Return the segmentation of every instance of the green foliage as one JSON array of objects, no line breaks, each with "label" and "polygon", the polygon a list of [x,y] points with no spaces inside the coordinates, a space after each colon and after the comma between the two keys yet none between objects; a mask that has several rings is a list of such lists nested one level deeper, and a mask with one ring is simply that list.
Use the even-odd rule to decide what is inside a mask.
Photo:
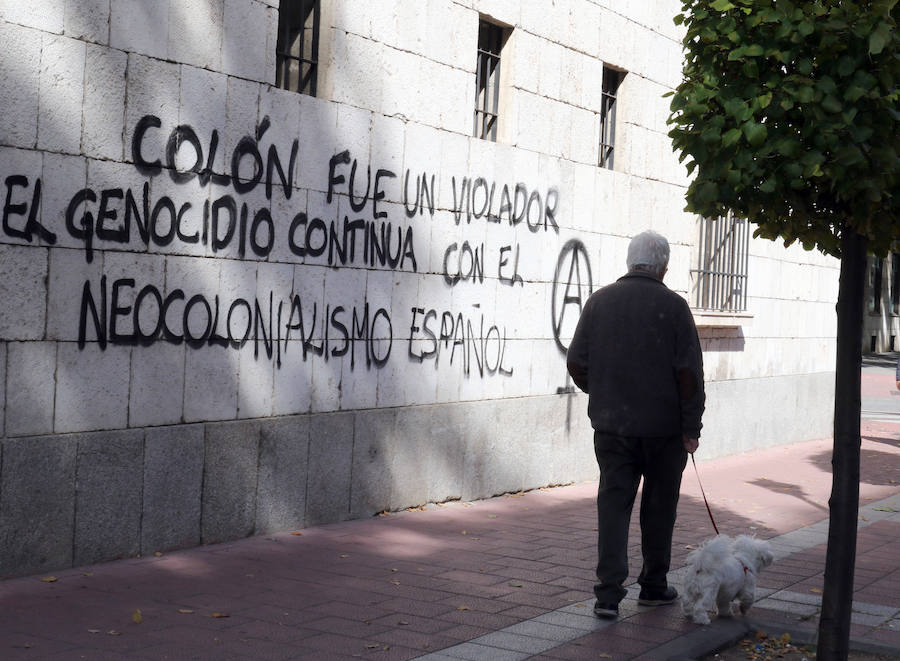
[{"label": "green foliage", "polygon": [[731,210],[757,224],[756,235],[818,249],[839,256],[841,228],[846,224],[867,238],[871,251],[883,255],[900,236],[898,169],[900,162],[900,56],[896,0],[683,0],[683,12],[674,21],[686,27],[684,79],[672,95],[669,135],[694,178],[687,192],[687,210],[707,216],[720,216]]}]

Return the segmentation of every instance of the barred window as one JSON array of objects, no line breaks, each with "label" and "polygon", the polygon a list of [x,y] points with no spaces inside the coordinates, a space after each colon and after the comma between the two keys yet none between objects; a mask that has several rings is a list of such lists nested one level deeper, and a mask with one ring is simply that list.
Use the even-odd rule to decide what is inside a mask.
[{"label": "barred window", "polygon": [[509,31],[500,26],[480,19],[477,49],[476,78],[476,89],[473,136],[487,140],[496,141],[499,116],[500,74],[500,59],[502,47]]},{"label": "barred window", "polygon": [[600,121],[599,155],[598,166],[613,170],[616,126],[616,103],[619,86],[627,73],[605,66],[603,70]]},{"label": "barred window", "polygon": [[319,38],[320,0],[282,0],[279,13],[278,39],[276,49],[276,85],[281,88],[315,96],[317,83]]},{"label": "barred window", "polygon": [[694,289],[694,307],[703,310],[727,312],[742,312],[747,310],[747,280],[750,230],[748,220],[730,215],[723,218],[700,218],[697,251],[697,268],[691,270]]},{"label": "barred window", "polygon": [[869,294],[867,302],[867,309],[869,313],[876,314],[881,314],[883,278],[883,269],[884,261],[882,257],[869,257],[869,265],[868,278]]}]

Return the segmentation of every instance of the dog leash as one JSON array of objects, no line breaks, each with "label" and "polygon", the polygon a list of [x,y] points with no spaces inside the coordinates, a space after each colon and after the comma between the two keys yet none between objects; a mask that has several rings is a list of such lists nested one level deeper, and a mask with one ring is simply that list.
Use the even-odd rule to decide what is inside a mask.
[{"label": "dog leash", "polygon": [[691,453],[691,458],[695,471],[707,511],[714,530],[717,535],[720,534],[715,522],[713,515],[700,479],[699,472],[697,468],[693,453]]}]

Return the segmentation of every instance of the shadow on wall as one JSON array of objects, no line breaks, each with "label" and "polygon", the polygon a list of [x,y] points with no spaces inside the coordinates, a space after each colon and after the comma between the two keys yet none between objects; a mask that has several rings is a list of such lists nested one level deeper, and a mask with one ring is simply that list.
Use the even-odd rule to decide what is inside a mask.
[{"label": "shadow on wall", "polygon": [[[519,350],[521,379],[541,385],[511,394],[498,373],[489,388],[457,370],[447,391],[418,359],[406,355],[407,310],[426,303],[423,292],[480,308],[479,296],[457,295],[437,262],[415,243],[421,262],[411,269],[402,231],[439,220],[410,215],[406,199],[383,199],[384,221],[376,209],[378,171],[363,177],[363,167],[379,168],[372,128],[380,116],[214,71],[247,59],[246,42],[228,39],[219,59],[203,48],[174,60],[159,43],[143,43],[144,55],[89,44],[83,80],[58,76],[58,85],[41,89],[48,107],[65,105],[78,85],[87,105],[78,130],[67,125],[72,112],[43,115],[36,146],[47,149],[41,136],[77,132],[71,147],[43,158],[41,223],[56,232],[56,242],[15,249],[43,254],[47,313],[39,334],[8,345],[8,364],[21,366],[29,382],[7,390],[7,401],[36,416],[7,417],[0,467],[0,575],[23,574],[360,517],[437,501],[468,500],[595,476],[585,399],[550,394],[566,377],[563,357],[558,377],[532,374],[527,363],[554,344],[548,333],[526,337],[509,351]],[[385,152],[407,156],[408,123],[392,119],[393,139],[380,137]],[[453,326],[464,344],[473,330],[451,314]],[[366,244],[354,264],[347,231]],[[443,346],[457,348],[457,334],[447,328]],[[450,207],[437,207],[441,222],[453,223]],[[441,405],[420,394],[425,386],[435,388]],[[367,73],[370,63],[344,61]],[[488,275],[484,291],[493,291],[497,280]],[[396,179],[412,166],[402,161]]]}]

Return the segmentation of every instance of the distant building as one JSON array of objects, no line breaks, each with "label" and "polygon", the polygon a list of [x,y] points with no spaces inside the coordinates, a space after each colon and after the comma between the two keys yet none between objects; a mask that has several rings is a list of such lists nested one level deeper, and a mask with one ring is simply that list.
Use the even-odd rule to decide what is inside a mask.
[{"label": "distant building", "polygon": [[704,349],[708,404],[699,459],[831,435],[837,261],[755,238],[743,219],[703,220],[683,211],[688,176],[667,138],[668,99],[680,78],[682,28],[672,23],[680,2],[449,0],[365,2],[249,0],[4,3],[0,12],[0,178],[5,202],[0,230],[0,448],[0,575],[20,574],[318,524],[449,500],[467,500],[597,477],[585,396],[575,392],[565,370],[565,351],[586,296],[624,273],[628,238],[649,227],[667,235],[673,248],[667,283],[693,305]]},{"label": "distant building", "polygon": [[863,338],[863,351],[868,353],[900,351],[900,342],[897,338],[900,333],[900,253],[892,252],[885,258],[869,256],[867,263],[867,273],[865,293],[865,308]]}]

